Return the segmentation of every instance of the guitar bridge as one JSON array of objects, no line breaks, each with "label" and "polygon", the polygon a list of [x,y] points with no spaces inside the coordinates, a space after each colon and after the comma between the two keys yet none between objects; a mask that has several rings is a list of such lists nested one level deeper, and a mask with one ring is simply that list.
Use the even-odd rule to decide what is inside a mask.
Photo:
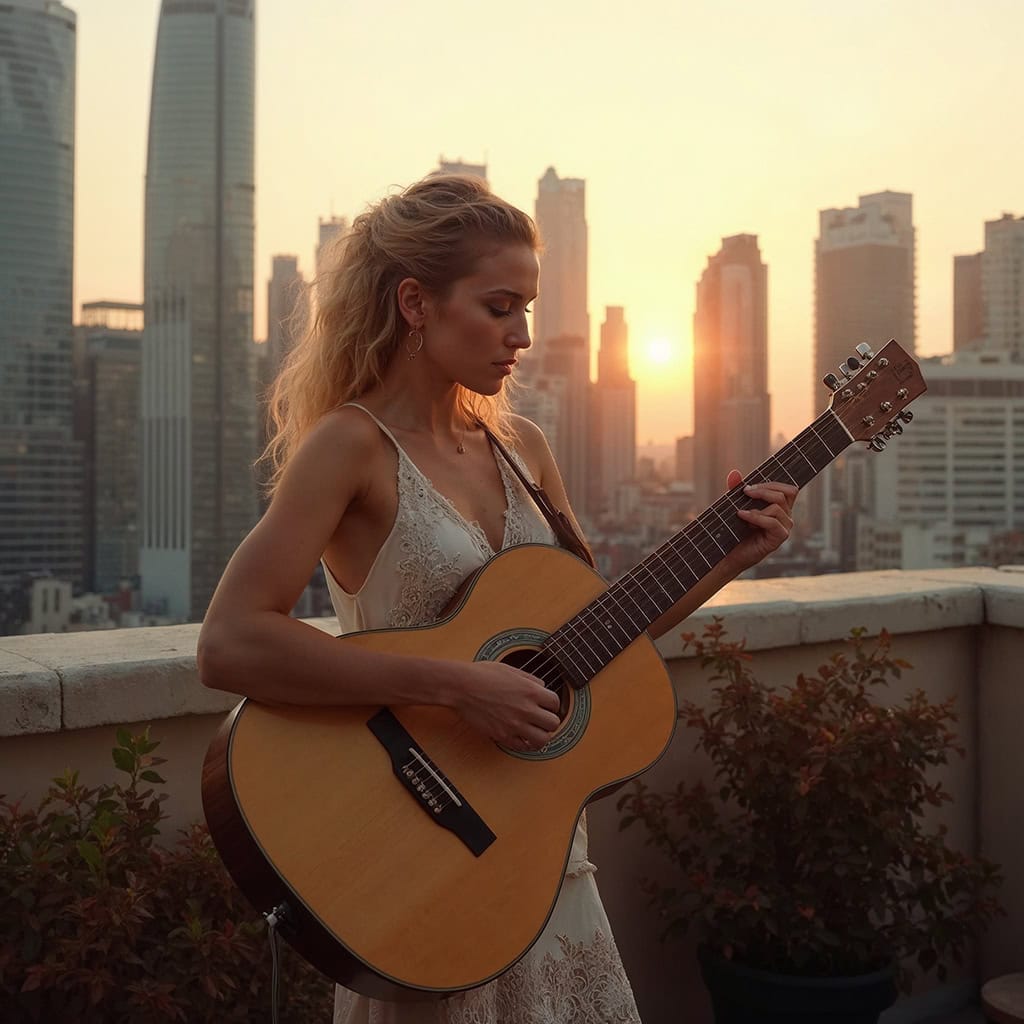
[{"label": "guitar bridge", "polygon": [[385,708],[368,720],[367,726],[389,754],[394,774],[427,815],[437,824],[454,833],[475,856],[480,856],[496,839],[495,835],[451,782],[412,737],[393,713]]}]

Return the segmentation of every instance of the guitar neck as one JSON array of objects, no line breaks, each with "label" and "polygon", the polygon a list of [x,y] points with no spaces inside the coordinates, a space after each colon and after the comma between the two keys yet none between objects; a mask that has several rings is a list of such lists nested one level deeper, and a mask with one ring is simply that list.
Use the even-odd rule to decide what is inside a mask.
[{"label": "guitar neck", "polygon": [[555,657],[569,680],[578,687],[586,683],[701,580],[753,530],[736,515],[737,510],[764,507],[764,503],[746,496],[743,486],[772,480],[794,483],[802,488],[853,442],[850,434],[831,410],[826,410],[818,419],[749,474],[743,482],[721,496],[711,506],[614,583],[605,592],[549,637],[543,648]]}]

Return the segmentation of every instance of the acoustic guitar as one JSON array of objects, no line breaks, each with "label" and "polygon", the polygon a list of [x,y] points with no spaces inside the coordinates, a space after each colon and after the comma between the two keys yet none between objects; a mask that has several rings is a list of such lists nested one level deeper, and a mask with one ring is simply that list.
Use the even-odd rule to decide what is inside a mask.
[{"label": "acoustic guitar", "polygon": [[[203,772],[203,803],[213,841],[242,893],[262,912],[281,907],[282,933],[307,960],[338,983],[373,997],[399,1000],[441,997],[486,983],[513,965],[541,934],[556,902],[579,815],[589,801],[645,770],[663,754],[675,729],[676,700],[668,672],[646,629],[718,563],[750,530],[735,510],[764,505],[743,495],[742,485],[731,490],[611,585],[581,561],[561,549],[532,543],[500,551],[470,579],[449,614],[429,626],[348,634],[337,641],[385,652],[463,660],[501,659],[533,673],[562,697],[562,725],[543,749],[527,753],[502,747],[471,728],[452,711],[437,706],[369,707],[266,706],[246,698],[231,712],[208,749]],[[875,356],[866,345],[825,381],[833,391],[828,410],[746,478],[746,483],[778,480],[804,485],[856,440],[878,450],[912,418],[905,407],[926,389],[918,365],[892,340]]]}]

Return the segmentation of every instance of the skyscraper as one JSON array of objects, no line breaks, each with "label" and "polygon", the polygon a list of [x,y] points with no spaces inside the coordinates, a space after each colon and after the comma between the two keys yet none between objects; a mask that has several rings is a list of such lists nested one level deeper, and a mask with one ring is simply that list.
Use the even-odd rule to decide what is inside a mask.
[{"label": "skyscraper", "polygon": [[721,250],[710,259],[697,287],[694,320],[694,412],[695,494],[698,506],[707,506],[725,490],[727,473],[734,468],[746,473],[760,464],[770,454],[770,401],[767,389],[767,266],[762,262],[756,235],[744,234],[723,238]]},{"label": "skyscraper", "polygon": [[140,348],[143,320],[142,304],[100,301],[82,304],[82,322],[75,329],[76,432],[84,447],[84,483],[81,503],[84,529],[85,588],[104,594],[115,593],[123,579],[134,579],[138,573],[139,531],[139,426]]},{"label": "skyscraper", "polygon": [[349,220],[345,217],[332,214],[328,219],[318,218],[318,242],[315,254],[315,273],[318,278],[323,271],[325,261],[334,245],[347,234],[350,226]]},{"label": "skyscraper", "polygon": [[581,179],[560,179],[553,167],[549,167],[539,182],[535,214],[544,249],[541,259],[540,280],[540,293],[535,305],[534,331],[535,357],[541,356],[549,339],[565,335],[583,338],[589,351],[590,334],[588,310],[588,233],[585,212],[585,181]]},{"label": "skyscraper", "polygon": [[985,222],[985,247],[982,257],[982,297],[985,341],[984,346],[987,351],[1009,353],[1014,359],[1024,359],[1024,216],[1017,218],[1007,212],[999,219]]},{"label": "skyscraper", "polygon": [[536,387],[545,389],[556,396],[553,408],[556,418],[554,437],[548,437],[572,507],[581,513],[586,510],[588,499],[588,425],[590,390],[589,367],[589,351],[584,338],[570,335],[562,335],[548,339]]},{"label": "skyscraper", "polygon": [[73,440],[72,405],[72,294],[75,114],[76,14],[55,0],[10,0],[0,5],[0,325],[0,584],[26,575],[51,573],[80,587],[82,580],[82,533],[78,507],[82,473],[81,446]]},{"label": "skyscraper", "polygon": [[[585,182],[580,179],[560,179],[552,166],[537,183],[536,220],[544,246],[540,262],[539,296],[534,305],[533,348],[523,361],[524,392],[517,398],[516,409],[528,416],[537,411],[551,415],[558,423],[539,423],[546,429],[553,427],[557,441],[551,441],[571,501],[579,513],[585,510],[589,502],[588,479],[588,424],[590,409],[590,363],[589,318],[587,312],[587,226],[585,216]],[[538,403],[535,397],[546,396]]]},{"label": "skyscraper", "polygon": [[593,448],[591,462],[590,507],[597,515],[606,505],[615,486],[635,478],[636,462],[636,383],[629,375],[628,352],[628,330],[622,306],[608,306],[600,332],[600,346],[598,352],[598,378],[592,389],[592,419],[590,435]]},{"label": "skyscraper", "polygon": [[894,336],[908,353],[914,353],[916,337],[915,280],[915,236],[911,195],[888,191],[859,197],[859,207],[819,211],[820,232],[815,244],[815,353],[813,371],[813,408],[817,411],[822,404],[821,378],[843,362],[860,342],[867,342],[875,349]]},{"label": "skyscraper", "polygon": [[954,256],[954,351],[977,348],[981,346],[984,336],[984,324],[982,290],[982,253]]},{"label": "skyscraper", "polygon": [[180,619],[202,617],[226,561],[258,517],[253,467],[257,446],[257,416],[252,347],[254,196],[254,0],[163,0],[159,19],[151,101],[145,203],[145,324],[142,348],[142,510],[140,563],[144,602]]},{"label": "skyscraper", "polygon": [[294,342],[296,324],[294,318],[297,303],[303,294],[303,277],[299,270],[297,257],[289,255],[273,255],[272,260],[272,273],[268,285],[266,359],[266,385],[272,383],[280,368],[282,361]]},{"label": "skyscraper", "polygon": [[[896,338],[907,352],[914,353],[916,340],[915,272],[915,234],[911,194],[888,191],[860,196],[858,208],[821,210],[819,216],[820,232],[815,244],[815,342],[812,389],[812,410],[816,415],[824,406],[827,395],[820,382],[827,373],[838,373],[838,367],[854,352],[856,345],[865,341],[876,350],[890,338]],[[844,495],[835,489],[836,476],[830,467],[808,486],[804,502],[812,529],[824,531],[825,551],[838,555],[840,538],[830,535],[831,505],[844,505]]]}]

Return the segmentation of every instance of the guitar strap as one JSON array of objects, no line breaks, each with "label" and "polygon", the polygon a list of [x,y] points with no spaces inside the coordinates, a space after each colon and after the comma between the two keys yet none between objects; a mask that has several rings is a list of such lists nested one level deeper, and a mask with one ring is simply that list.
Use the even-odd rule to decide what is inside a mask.
[{"label": "guitar strap", "polygon": [[544,490],[529,479],[503,444],[485,424],[480,422],[480,426],[484,431],[491,443],[511,467],[550,525],[560,545],[595,569],[596,564],[590,547],[577,533],[568,517],[552,503]]}]

